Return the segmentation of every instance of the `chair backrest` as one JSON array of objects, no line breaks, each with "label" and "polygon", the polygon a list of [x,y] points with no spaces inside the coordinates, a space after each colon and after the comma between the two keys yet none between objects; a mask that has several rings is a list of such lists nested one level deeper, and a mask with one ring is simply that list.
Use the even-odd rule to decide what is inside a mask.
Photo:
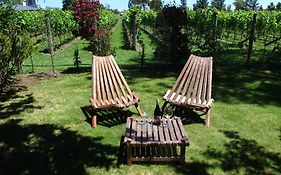
[{"label": "chair backrest", "polygon": [[128,95],[132,96],[132,93],[127,83],[124,78],[124,77],[113,56],[111,55],[109,56],[93,56],[92,69],[92,98],[98,100],[103,100],[118,99],[122,100],[123,97],[128,98]]},{"label": "chair backrest", "polygon": [[[175,93],[175,97],[178,97],[180,95],[181,98],[186,97],[186,102],[191,103],[201,104],[205,104],[209,102],[211,100],[212,82],[212,66],[213,62],[212,57],[201,57],[193,55],[190,55],[190,56],[172,89],[171,91]],[[169,96],[171,96],[171,92]]]}]

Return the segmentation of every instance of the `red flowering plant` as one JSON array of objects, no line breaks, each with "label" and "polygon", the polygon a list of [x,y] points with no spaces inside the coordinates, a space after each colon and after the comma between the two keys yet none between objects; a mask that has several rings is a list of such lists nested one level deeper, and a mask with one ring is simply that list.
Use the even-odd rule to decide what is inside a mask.
[{"label": "red flowering plant", "polygon": [[73,12],[74,19],[76,20],[79,25],[80,28],[79,29],[80,35],[85,38],[88,39],[92,38],[94,36],[97,29],[97,22],[99,18],[99,9],[101,6],[99,0],[78,0]]}]

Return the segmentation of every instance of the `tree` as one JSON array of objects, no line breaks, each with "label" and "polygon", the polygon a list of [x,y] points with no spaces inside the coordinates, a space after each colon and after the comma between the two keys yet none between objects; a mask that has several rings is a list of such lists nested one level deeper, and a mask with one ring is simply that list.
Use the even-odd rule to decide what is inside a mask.
[{"label": "tree", "polygon": [[225,0],[212,0],[211,5],[213,7],[217,8],[219,10],[225,10],[226,6],[225,4]]},{"label": "tree", "polygon": [[258,8],[259,3],[257,1],[259,0],[246,0],[247,9],[257,10]]},{"label": "tree", "polygon": [[77,2],[77,0],[64,0],[62,1],[63,7],[62,11],[63,10],[71,10],[71,12],[74,8]]},{"label": "tree", "polygon": [[278,2],[276,6],[276,10],[281,11],[281,2]]},{"label": "tree", "polygon": [[233,4],[234,4],[235,8],[235,10],[246,10],[247,9],[247,5],[245,1],[243,0],[235,0]]},{"label": "tree", "polygon": [[271,11],[276,9],[276,8],[273,2],[272,2],[268,5],[267,10]]},{"label": "tree", "polygon": [[130,8],[135,5],[139,6],[144,9],[148,6],[150,1],[148,0],[129,0],[128,5],[129,9]]},{"label": "tree", "polygon": [[231,5],[230,4],[228,5],[226,10],[229,12],[231,11]]},{"label": "tree", "polygon": [[193,9],[196,9],[194,10],[199,9],[203,9],[208,7],[208,0],[197,0],[195,4],[193,4]]},{"label": "tree", "polygon": [[263,11],[263,6],[261,4],[259,7],[259,11]]},{"label": "tree", "polygon": [[94,36],[97,29],[97,21],[99,17],[99,10],[101,5],[100,4],[98,0],[91,1],[91,2],[88,0],[78,0],[73,12],[74,18],[77,22],[79,25],[79,31],[81,36],[87,39],[89,39]]},{"label": "tree", "polygon": [[153,9],[159,11],[163,6],[162,1],[160,0],[150,0],[149,5],[150,9]]},{"label": "tree", "polygon": [[181,7],[187,7],[187,0],[181,0]]}]

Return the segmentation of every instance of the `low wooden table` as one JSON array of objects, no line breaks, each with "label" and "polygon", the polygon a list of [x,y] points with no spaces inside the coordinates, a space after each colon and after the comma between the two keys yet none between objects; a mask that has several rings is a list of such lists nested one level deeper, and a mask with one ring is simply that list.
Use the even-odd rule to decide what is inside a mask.
[{"label": "low wooden table", "polygon": [[[153,119],[149,118],[131,118],[131,117],[127,119],[125,135],[124,142],[126,146],[127,156],[127,164],[131,165],[133,161],[174,161],[185,162],[185,148],[189,145],[189,141],[180,118],[166,119],[161,119],[161,125],[153,125]],[[180,154],[177,153],[180,151]]]}]

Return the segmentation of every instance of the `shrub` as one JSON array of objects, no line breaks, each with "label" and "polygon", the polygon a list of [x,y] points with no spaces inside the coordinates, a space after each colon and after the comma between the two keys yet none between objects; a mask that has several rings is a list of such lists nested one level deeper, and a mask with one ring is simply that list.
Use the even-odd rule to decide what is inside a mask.
[{"label": "shrub", "polygon": [[[8,85],[8,79],[15,73],[21,69],[22,64],[23,60],[31,55],[33,51],[33,44],[29,35],[26,31],[19,29],[15,23],[14,24],[15,18],[14,11],[9,4],[3,6],[2,7],[0,3],[0,59],[0,90],[2,91],[5,86]],[[2,27],[5,26],[5,28]]]},{"label": "shrub", "polygon": [[105,56],[111,54],[110,36],[110,32],[107,30],[103,28],[99,28],[95,33],[95,35],[90,39],[91,47],[93,50],[93,54],[96,55],[101,56]]}]

